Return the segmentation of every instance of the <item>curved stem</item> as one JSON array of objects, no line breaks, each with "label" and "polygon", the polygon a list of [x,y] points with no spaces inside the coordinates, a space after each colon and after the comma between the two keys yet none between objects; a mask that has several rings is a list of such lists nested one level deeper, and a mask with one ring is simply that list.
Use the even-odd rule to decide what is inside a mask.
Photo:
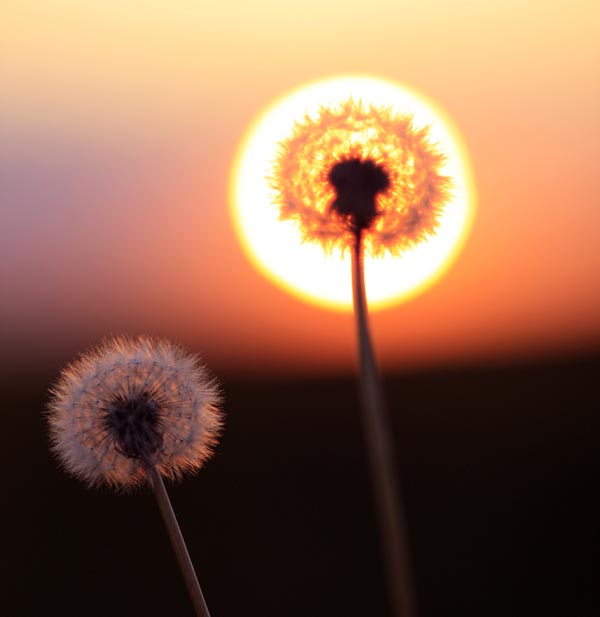
[{"label": "curved stem", "polygon": [[163,481],[160,474],[154,465],[148,465],[146,469],[148,478],[157,501],[167,532],[178,562],[192,603],[197,617],[211,617],[203,595],[191,560]]},{"label": "curved stem", "polygon": [[360,388],[363,426],[366,438],[368,455],[377,508],[389,593],[394,615],[398,617],[416,617],[416,611],[411,572],[409,561],[404,518],[396,469],[395,452],[385,402],[380,374],[375,359],[369,330],[364,278],[362,233],[360,229],[355,232],[356,240],[353,248],[352,263],[353,298],[359,346],[360,370]]}]

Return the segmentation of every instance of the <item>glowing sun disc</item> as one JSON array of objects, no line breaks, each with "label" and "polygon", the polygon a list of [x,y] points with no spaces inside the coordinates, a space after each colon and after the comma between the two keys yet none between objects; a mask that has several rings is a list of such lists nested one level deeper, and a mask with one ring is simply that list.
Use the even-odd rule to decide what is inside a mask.
[{"label": "glowing sun disc", "polygon": [[230,200],[235,229],[248,256],[263,274],[303,300],[330,308],[345,311],[352,309],[350,252],[325,254],[320,245],[301,241],[301,233],[293,222],[279,220],[279,212],[273,201],[268,179],[280,142],[292,132],[296,121],[301,121],[306,115],[313,116],[324,106],[334,106],[346,102],[350,97],[365,104],[390,108],[395,112],[412,114],[416,128],[428,126],[431,139],[447,156],[441,172],[452,179],[452,195],[440,218],[440,225],[435,235],[399,256],[367,257],[365,261],[366,290],[370,308],[380,309],[405,300],[428,288],[446,272],[461,249],[472,222],[474,207],[474,187],[466,150],[456,130],[444,112],[423,97],[403,85],[375,78],[350,76],[330,79],[307,85],[283,97],[263,113],[250,127],[239,148],[230,183]]}]

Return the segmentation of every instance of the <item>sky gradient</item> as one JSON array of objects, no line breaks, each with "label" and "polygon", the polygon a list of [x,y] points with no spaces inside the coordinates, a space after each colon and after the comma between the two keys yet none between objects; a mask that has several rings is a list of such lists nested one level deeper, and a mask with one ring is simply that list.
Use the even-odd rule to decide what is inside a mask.
[{"label": "sky gradient", "polygon": [[149,333],[173,337],[202,352],[211,367],[238,372],[336,372],[354,366],[353,317],[304,304],[262,277],[247,260],[234,234],[228,202],[228,186],[237,147],[254,118],[281,95],[307,82],[343,74],[371,75],[408,84],[437,102],[453,119],[468,147],[477,187],[478,209],[470,237],[452,269],[432,288],[408,302],[372,315],[374,340],[385,369],[593,350],[600,344],[600,252],[598,242],[600,179],[597,172],[600,137],[600,43],[597,36],[600,6],[590,0],[522,3],[426,0],[419,3],[375,0],[369,3],[331,1],[206,3],[128,0],[117,3],[57,0],[51,2],[1,1],[0,77],[4,86],[0,114],[0,304],[2,363],[19,368],[65,357],[111,333]]}]

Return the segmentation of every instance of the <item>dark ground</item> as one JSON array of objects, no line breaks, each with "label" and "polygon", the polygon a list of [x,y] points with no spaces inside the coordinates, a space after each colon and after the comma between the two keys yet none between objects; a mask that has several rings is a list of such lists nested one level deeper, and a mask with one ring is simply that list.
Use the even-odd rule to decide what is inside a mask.
[{"label": "dark ground", "polygon": [[[598,427],[599,355],[567,361],[402,376],[387,380],[386,389],[393,416],[422,617],[583,617],[600,614],[600,586],[598,578],[598,526],[600,522]],[[384,616],[388,614],[353,378],[321,381],[225,383],[227,426],[216,456],[198,476],[169,489],[213,617]],[[115,495],[106,490],[91,492],[59,470],[49,454],[41,415],[48,377],[32,383],[4,384],[3,477],[2,601],[5,615],[117,616],[193,615],[151,494]]]}]

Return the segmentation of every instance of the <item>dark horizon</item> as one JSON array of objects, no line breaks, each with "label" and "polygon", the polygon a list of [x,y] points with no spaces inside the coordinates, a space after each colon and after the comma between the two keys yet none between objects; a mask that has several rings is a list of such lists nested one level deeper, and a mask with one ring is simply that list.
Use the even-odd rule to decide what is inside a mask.
[{"label": "dark horizon", "polygon": [[[597,443],[597,379],[600,372],[600,353],[559,361],[408,374],[386,379],[385,387],[392,414],[422,617],[441,615],[539,617],[592,614],[599,608],[594,571],[600,501],[594,488],[600,467]],[[226,424],[216,455],[197,476],[168,487],[213,617],[241,614],[273,616],[388,615],[376,527],[353,378],[224,381]],[[49,453],[41,411],[47,399],[47,382],[28,380],[4,385],[6,406],[4,482],[11,506],[5,511],[8,533],[4,551],[5,610],[12,615],[52,614],[71,615],[191,615],[183,585],[149,490],[118,496],[106,489],[91,491],[59,469]]]}]

